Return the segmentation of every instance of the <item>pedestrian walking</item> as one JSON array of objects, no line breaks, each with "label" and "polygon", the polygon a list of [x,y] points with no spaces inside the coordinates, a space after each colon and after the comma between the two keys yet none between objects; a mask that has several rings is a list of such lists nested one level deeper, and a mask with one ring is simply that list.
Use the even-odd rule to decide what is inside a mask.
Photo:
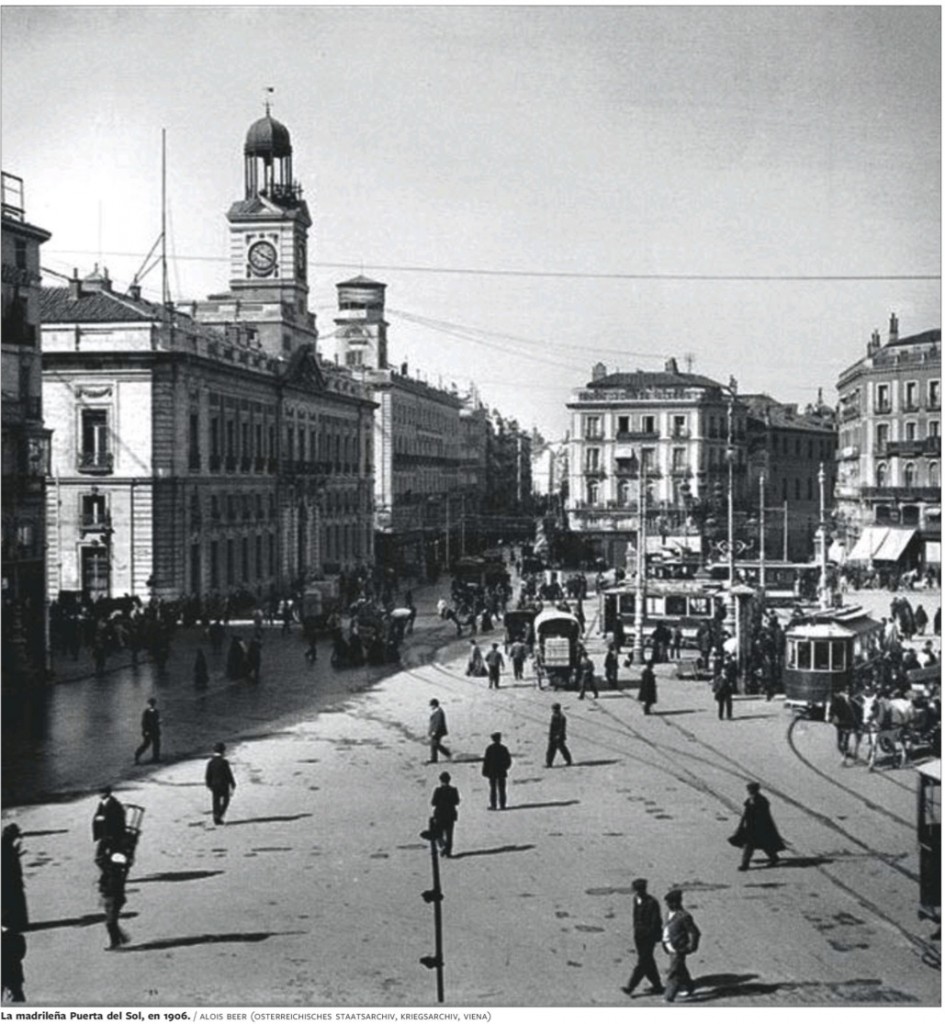
[{"label": "pedestrian walking", "polygon": [[304,655],[305,659],[310,665],[314,666],[317,661],[317,637],[313,629],[310,635],[309,643]]},{"label": "pedestrian walking", "polygon": [[142,714],[141,723],[142,743],[136,750],[134,756],[134,764],[139,764],[142,754],[150,747],[152,751],[152,762],[160,762],[161,742],[161,729],[160,712],[157,706],[156,698],[152,697],[147,700],[147,704]]},{"label": "pedestrian walking", "polygon": [[552,714],[549,727],[548,745],[546,755],[546,767],[552,767],[556,753],[560,751],[567,766],[572,766],[572,757],[566,743],[566,737],[567,719],[562,712],[560,703],[553,703],[552,708]]},{"label": "pedestrian walking", "polygon": [[485,661],[489,677],[489,689],[495,688],[498,689],[500,684],[500,675],[505,663],[503,656],[499,649],[499,644],[494,642],[491,649],[485,656]]},{"label": "pedestrian walking", "polygon": [[440,706],[438,699],[432,698],[429,703],[431,710],[428,728],[428,738],[430,746],[430,757],[428,763],[436,763],[438,759],[438,754],[442,753],[448,758],[452,758],[451,751],[443,745],[442,740],[448,733],[445,712]]},{"label": "pedestrian walking", "polygon": [[13,1003],[25,1003],[23,962],[26,954],[26,941],[20,931],[12,927],[8,922],[8,912],[5,906],[2,912],[2,947],[0,953],[2,979],[1,980],[3,994]]},{"label": "pedestrian walking", "polygon": [[626,985],[621,988],[629,997],[644,977],[650,982],[651,988],[649,994],[657,995],[663,994],[664,990],[654,958],[654,950],[657,943],[661,941],[663,925],[659,901],[647,892],[647,879],[637,878],[630,884],[634,894],[632,915],[634,943],[637,956],[637,962]]},{"label": "pedestrian walking", "polygon": [[481,650],[476,640],[471,638],[469,656],[467,661],[466,676],[479,677],[487,674]]},{"label": "pedestrian walking", "polygon": [[923,606],[919,604],[916,609],[914,614],[916,630],[919,635],[924,635],[929,620],[928,615]]},{"label": "pedestrian walking", "polygon": [[652,658],[645,663],[641,676],[638,699],[643,705],[645,715],[650,715],[652,706],[657,702],[657,693],[656,680]]},{"label": "pedestrian walking", "polygon": [[27,929],[29,922],[21,857],[21,830],[15,822],[4,827],[2,834],[2,889],[2,910],[5,924],[12,932],[22,932]]},{"label": "pedestrian walking", "polygon": [[515,640],[511,646],[509,652],[513,670],[513,675],[515,680],[522,680],[524,665],[528,655],[528,647],[522,640]]},{"label": "pedestrian walking", "polygon": [[208,684],[209,674],[207,660],[202,648],[199,648],[196,653],[193,673],[194,685],[196,689],[206,689]]},{"label": "pedestrian walking", "polygon": [[681,653],[683,638],[682,630],[678,624],[673,628],[672,633],[670,653],[672,658],[678,661],[681,657]]},{"label": "pedestrian walking", "polygon": [[458,806],[460,802],[460,795],[458,789],[451,785],[451,776],[449,772],[442,772],[439,777],[440,784],[434,791],[431,802],[434,809],[433,814],[433,824],[437,842],[442,856],[448,857],[452,856],[454,829],[458,817]]},{"label": "pedestrian walking", "polygon": [[108,850],[123,850],[126,836],[126,819],[124,807],[113,795],[111,787],[107,786],[101,790],[99,803],[93,816],[92,825],[92,833],[93,841],[99,844],[104,844]]},{"label": "pedestrian walking", "polygon": [[613,630],[613,644],[616,652],[619,657],[625,642],[625,630],[622,621],[618,615],[615,620]]},{"label": "pedestrian walking", "polygon": [[218,825],[224,824],[224,819],[232,795],[236,787],[236,783],[229,762],[225,757],[225,743],[219,742],[214,745],[213,755],[207,763],[205,773],[205,784],[212,794],[212,811],[214,823]]},{"label": "pedestrian walking", "polygon": [[593,662],[585,650],[580,659],[578,670],[580,681],[580,686],[579,699],[585,699],[585,693],[588,688],[592,690],[595,698],[599,697],[598,687],[596,682],[595,667]]},{"label": "pedestrian walking", "polygon": [[718,706],[718,717],[720,721],[725,717],[732,720],[734,688],[729,667],[733,663],[732,659],[728,658],[715,677],[713,683],[713,694]]},{"label": "pedestrian walking", "polygon": [[101,871],[99,882],[99,889],[105,913],[105,923],[109,939],[108,950],[114,950],[129,942],[130,937],[120,926],[120,912],[126,901],[125,888],[126,878],[129,865],[127,857],[122,851],[109,851],[103,848],[97,861]]},{"label": "pedestrian walking", "polygon": [[763,849],[768,858],[768,867],[775,867],[779,862],[778,854],[786,848],[771,815],[769,800],[760,793],[760,785],[756,782],[749,782],[746,787],[749,795],[744,804],[744,810],[737,830],[730,840],[733,845],[742,847],[742,858],[738,871],[747,871],[756,848]]},{"label": "pedestrian walking", "polygon": [[619,660],[619,655],[615,643],[610,643],[604,661],[604,667],[605,681],[609,687],[616,688],[618,680]]},{"label": "pedestrian walking", "polygon": [[665,1001],[672,1004],[681,988],[689,998],[694,994],[695,985],[687,967],[686,958],[698,950],[701,933],[689,912],[682,907],[682,891],[675,889],[668,892],[665,897],[668,913],[662,936],[662,943],[665,950],[670,956],[670,962],[666,977]]},{"label": "pedestrian walking", "polygon": [[490,780],[490,810],[506,809],[506,780],[512,761],[510,753],[506,747],[501,743],[501,732],[496,732],[490,735],[492,742],[486,749],[483,760],[482,775]]}]

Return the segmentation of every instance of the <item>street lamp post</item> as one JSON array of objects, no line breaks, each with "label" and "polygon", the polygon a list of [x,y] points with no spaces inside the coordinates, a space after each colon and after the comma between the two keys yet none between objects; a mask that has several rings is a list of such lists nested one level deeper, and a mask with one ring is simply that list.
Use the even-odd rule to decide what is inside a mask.
[{"label": "street lamp post", "polygon": [[766,586],[765,559],[766,555],[765,550],[765,474],[762,470],[759,479],[760,501],[759,530],[760,534],[759,539],[759,585],[763,596]]},{"label": "street lamp post", "polygon": [[822,609],[829,608],[830,598],[827,576],[827,556],[826,543],[827,535],[825,513],[825,471],[823,461],[819,466],[818,476],[819,490],[819,524],[818,528],[819,542],[819,562],[820,566],[819,585],[819,604]]},{"label": "street lamp post", "polygon": [[644,624],[645,579],[646,565],[646,465],[641,457],[639,468],[640,493],[638,509],[639,521],[637,536],[637,567],[634,609],[634,631],[633,658],[636,664],[642,664],[644,651],[644,640],[643,636]]},{"label": "street lamp post", "polygon": [[734,434],[734,412],[735,394],[733,381],[729,396],[728,411],[728,444],[727,448],[728,476],[727,508],[728,514],[728,549],[727,553],[729,586],[727,603],[726,628],[734,637],[736,624],[734,584],[735,586],[735,548],[734,525],[734,463],[735,459]]},{"label": "street lamp post", "polygon": [[443,969],[444,965],[442,914],[441,905],[444,898],[440,882],[437,843],[438,831],[434,820],[431,816],[427,829],[420,833],[421,838],[429,841],[430,845],[433,887],[421,893],[424,901],[432,904],[434,909],[434,926],[435,954],[420,957],[420,964],[436,971],[437,999],[439,1003],[443,1003],[445,998]]}]

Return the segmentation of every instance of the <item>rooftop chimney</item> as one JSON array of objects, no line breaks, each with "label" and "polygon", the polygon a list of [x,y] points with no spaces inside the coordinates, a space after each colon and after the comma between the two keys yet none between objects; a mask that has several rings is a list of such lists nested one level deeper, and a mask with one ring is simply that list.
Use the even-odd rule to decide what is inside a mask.
[{"label": "rooftop chimney", "polygon": [[867,347],[867,356],[871,355],[881,347],[881,339],[878,329],[874,328],[872,335]]},{"label": "rooftop chimney", "polygon": [[666,362],[664,368],[665,372],[675,375],[679,374],[678,366],[675,358],[671,357]]},{"label": "rooftop chimney", "polygon": [[894,344],[898,341],[899,333],[899,324],[898,319],[895,313],[890,314],[889,333],[889,337],[888,344]]},{"label": "rooftop chimney", "polygon": [[81,283],[78,274],[77,268],[73,268],[73,276],[69,280],[69,297],[71,301],[76,301],[82,296]]},{"label": "rooftop chimney", "polygon": [[592,368],[592,383],[602,379],[607,376],[607,370],[605,364],[598,362]]},{"label": "rooftop chimney", "polygon": [[129,285],[128,292],[129,297],[136,301],[140,301],[141,297],[141,285],[136,281]]}]

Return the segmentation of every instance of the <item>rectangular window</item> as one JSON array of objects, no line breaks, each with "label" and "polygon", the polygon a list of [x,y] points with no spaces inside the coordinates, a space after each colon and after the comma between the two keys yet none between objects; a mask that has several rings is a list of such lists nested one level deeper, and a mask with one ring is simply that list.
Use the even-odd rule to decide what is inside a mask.
[{"label": "rectangular window", "polygon": [[825,640],[819,640],[814,642],[814,664],[813,666],[816,671],[829,671],[829,656],[830,642]]},{"label": "rectangular window", "polygon": [[588,439],[598,439],[602,437],[601,428],[601,416],[585,416],[584,420],[585,432],[584,436]]},{"label": "rectangular window", "polygon": [[599,471],[600,467],[600,449],[596,448],[588,448],[585,453],[585,465],[586,471],[591,472]]},{"label": "rectangular window", "polygon": [[226,567],[227,585],[232,587],[235,583],[235,541],[229,538],[226,542]]},{"label": "rectangular window", "polygon": [[912,381],[905,383],[905,411],[914,411],[918,409],[918,386],[917,382]]},{"label": "rectangular window", "polygon": [[200,470],[199,420],[199,414],[196,412],[191,412],[189,418],[188,443],[188,454],[189,468],[192,470]]},{"label": "rectangular window", "polygon": [[263,565],[263,547],[261,535],[256,535],[255,540],[255,554],[256,574],[257,580],[261,580],[264,576]]},{"label": "rectangular window", "polygon": [[916,440],[917,436],[917,425],[915,421],[906,422],[905,429],[905,440],[910,441]]},{"label": "rectangular window", "polygon": [[928,384],[928,405],[930,409],[940,409],[940,381],[936,380],[930,380]]},{"label": "rectangular window", "polygon": [[241,581],[246,584],[249,580],[249,538],[243,537],[241,541]]},{"label": "rectangular window", "polygon": [[809,670],[811,667],[811,642],[807,641],[799,641],[797,644],[797,668],[803,670]]},{"label": "rectangular window", "polygon": [[884,452],[889,439],[889,424],[883,423],[876,426],[876,446],[879,453]]},{"label": "rectangular window", "polygon": [[665,599],[666,616],[678,617],[682,617],[686,615],[686,606],[687,600],[685,595],[667,595]]},{"label": "rectangular window", "polygon": [[876,388],[876,398],[875,413],[888,413],[891,411],[890,402],[890,389],[888,384],[878,384]]},{"label": "rectangular window", "polygon": [[215,540],[210,542],[210,586],[212,590],[218,590],[220,586],[219,561],[219,542]]},{"label": "rectangular window", "polygon": [[686,416],[677,415],[673,417],[673,436],[677,438],[684,438],[688,436],[686,421]]},{"label": "rectangular window", "polygon": [[625,415],[623,416],[618,416],[617,421],[617,430],[618,434],[625,434],[630,432],[630,417]]},{"label": "rectangular window", "polygon": [[106,497],[102,494],[83,494],[81,498],[81,518],[83,528],[101,527],[107,525],[108,519]]},{"label": "rectangular window", "polygon": [[651,473],[656,469],[655,458],[656,453],[654,448],[643,448],[641,451],[641,466],[644,473]]},{"label": "rectangular window", "polygon": [[674,448],[672,452],[672,468],[674,472],[681,472],[685,470],[687,465],[686,460],[687,452],[685,448]]},{"label": "rectangular window", "polygon": [[111,468],[112,458],[109,444],[108,411],[104,409],[82,409],[81,414],[81,441],[80,464],[82,468],[105,470]]},{"label": "rectangular window", "polygon": [[656,434],[656,417],[651,415],[642,416],[642,431],[646,434]]}]

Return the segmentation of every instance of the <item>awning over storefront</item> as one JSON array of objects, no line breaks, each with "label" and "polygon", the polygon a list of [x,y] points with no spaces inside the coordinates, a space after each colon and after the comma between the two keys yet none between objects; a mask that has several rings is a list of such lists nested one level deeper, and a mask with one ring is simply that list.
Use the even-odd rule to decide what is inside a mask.
[{"label": "awning over storefront", "polygon": [[886,527],[867,527],[860,536],[848,557],[848,561],[877,561],[896,562],[900,559],[916,533],[914,529],[906,529]]}]

